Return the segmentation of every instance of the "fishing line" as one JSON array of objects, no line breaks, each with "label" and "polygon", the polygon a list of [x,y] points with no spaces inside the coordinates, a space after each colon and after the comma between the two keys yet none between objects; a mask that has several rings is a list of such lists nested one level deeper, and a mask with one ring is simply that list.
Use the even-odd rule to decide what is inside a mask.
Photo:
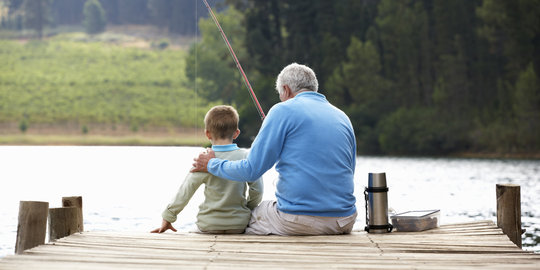
[{"label": "fishing line", "polygon": [[256,107],[260,117],[263,121],[265,117],[264,111],[263,111],[247,77],[242,68],[239,61],[236,56],[236,55],[223,30],[207,1],[208,0],[203,0],[203,1],[209,12],[212,18],[220,32],[223,39],[227,46],[232,57],[235,62],[238,69],[243,77],[245,84],[249,91],[252,100]]},{"label": "fishing line", "polygon": [[[195,111],[194,116],[195,114],[196,132],[199,125],[200,121],[198,121],[197,122],[199,113],[198,114],[199,108],[198,87],[198,80],[197,82],[198,74],[198,22],[198,9],[197,0],[195,0],[195,21],[196,19],[195,28],[195,74],[194,78],[195,90]],[[203,140],[201,139],[201,141],[205,141]]]}]

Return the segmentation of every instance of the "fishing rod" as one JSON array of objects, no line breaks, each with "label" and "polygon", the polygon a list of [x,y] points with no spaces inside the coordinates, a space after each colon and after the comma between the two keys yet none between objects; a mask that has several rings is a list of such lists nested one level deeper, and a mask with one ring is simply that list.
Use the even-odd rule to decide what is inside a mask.
[{"label": "fishing rod", "polygon": [[251,98],[255,105],[262,120],[264,120],[265,116],[264,112],[257,98],[241,65],[235,54],[233,49],[216,17],[208,3],[207,0],[203,0],[204,3],[217,27],[219,30],[224,41],[228,47],[230,53],[232,57],[235,62],[238,69],[243,77],[245,84],[249,91]]}]

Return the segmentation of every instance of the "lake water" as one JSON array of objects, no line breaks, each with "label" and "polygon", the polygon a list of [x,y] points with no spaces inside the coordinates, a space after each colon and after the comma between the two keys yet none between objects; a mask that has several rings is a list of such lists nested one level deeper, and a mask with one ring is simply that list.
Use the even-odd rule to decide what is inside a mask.
[{"label": "lake water", "polygon": [[[161,224],[161,212],[173,196],[190,168],[193,158],[203,149],[194,147],[93,147],[71,146],[0,146],[0,257],[13,254],[16,236],[19,200],[48,201],[51,207],[61,207],[61,198],[67,196],[83,196],[84,228],[90,231],[100,230],[119,231],[150,231]],[[410,210],[441,209],[441,224],[487,219],[496,221],[496,208],[495,187],[497,183],[521,184],[522,222],[527,231],[523,239],[524,249],[540,252],[540,161],[534,160],[415,158],[369,157],[359,156],[357,160],[355,179],[357,203],[359,214],[354,230],[362,230],[365,225],[363,190],[367,182],[369,172],[386,172],[389,191],[389,206],[399,213]],[[173,225],[180,231],[191,231],[195,229],[195,217],[203,196],[201,187]],[[264,174],[265,189],[264,199],[275,199],[274,193],[277,174],[273,169]]]}]

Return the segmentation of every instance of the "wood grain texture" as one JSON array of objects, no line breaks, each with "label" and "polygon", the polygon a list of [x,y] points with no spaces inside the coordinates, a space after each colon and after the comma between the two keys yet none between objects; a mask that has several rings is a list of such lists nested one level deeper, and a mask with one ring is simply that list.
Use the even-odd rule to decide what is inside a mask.
[{"label": "wood grain texture", "polygon": [[84,231],[83,212],[83,205],[82,196],[73,196],[69,197],[62,197],[62,206],[65,207],[76,207],[78,210],[77,216],[78,222],[77,227],[78,225],[78,232],[80,232]]},{"label": "wood grain texture", "polygon": [[20,201],[19,208],[17,234],[15,246],[15,252],[18,254],[23,253],[25,250],[44,244],[46,235],[47,219],[49,206],[48,202],[30,201]]},{"label": "wood grain texture", "polygon": [[60,238],[62,238],[72,234],[76,232],[80,232],[79,220],[79,216],[80,210],[76,207],[63,207],[59,208],[49,208],[49,241],[53,242]]},{"label": "wood grain texture", "polygon": [[237,269],[241,268],[284,269],[320,269],[337,268],[356,269],[360,268],[373,269],[540,269],[540,255],[521,250],[490,220],[469,223],[444,225],[436,229],[422,232],[395,232],[387,234],[368,234],[364,232],[354,232],[350,235],[328,236],[289,236],[211,235],[184,233],[175,233],[153,234],[142,232],[89,232],[77,233],[59,240],[53,244],[47,244],[28,250],[22,255],[7,256],[0,261],[0,269],[182,269]]},{"label": "wood grain texture", "polygon": [[497,226],[502,229],[505,234],[509,237],[511,241],[515,243],[518,247],[522,248],[522,241],[521,237],[522,233],[521,222],[521,210],[520,189],[520,185],[510,184],[497,184],[496,187],[497,219]]}]

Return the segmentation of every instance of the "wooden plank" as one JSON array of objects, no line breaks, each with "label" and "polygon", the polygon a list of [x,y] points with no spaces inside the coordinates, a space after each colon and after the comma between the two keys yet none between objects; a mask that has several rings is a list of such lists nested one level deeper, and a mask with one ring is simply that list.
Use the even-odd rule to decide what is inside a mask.
[{"label": "wooden plank", "polygon": [[84,231],[83,212],[83,205],[82,196],[72,196],[68,197],[62,197],[62,206],[65,207],[74,207],[78,209],[77,214],[77,221],[76,225],[77,227],[77,231],[80,232]]},{"label": "wooden plank", "polygon": [[8,256],[0,260],[0,269],[155,269],[176,269],[180,268],[201,269],[235,269],[240,268],[289,269],[365,268],[376,269],[459,269],[467,268],[511,269],[540,269],[540,254],[525,252],[513,245],[500,229],[493,229],[493,222],[476,222],[464,224],[462,228],[457,225],[445,226],[428,232],[412,233],[369,234],[362,232],[338,236],[310,236],[298,237],[231,235],[214,235],[175,233],[158,234],[114,232],[90,232],[78,233],[59,240],[53,244],[43,245],[26,251],[24,255]]},{"label": "wooden plank", "polygon": [[[22,261],[37,261],[42,262],[53,261],[57,262],[62,261],[67,262],[90,263],[123,263],[152,264],[157,262],[159,264],[175,264],[179,262],[189,261],[195,263],[207,262],[211,260],[234,263],[252,263],[259,262],[263,263],[310,264],[325,264],[332,263],[349,264],[353,265],[360,262],[359,258],[355,257],[343,258],[335,258],[330,256],[318,259],[293,256],[268,256],[264,255],[256,256],[248,256],[241,260],[234,254],[218,254],[211,256],[195,256],[187,260],[182,256],[153,256],[155,255],[141,257],[135,256],[101,256],[98,258],[86,255],[80,257],[74,256],[63,256],[59,255],[53,256],[47,256],[46,254],[27,256]],[[478,260],[478,258],[469,254],[460,258],[451,256],[447,258],[439,260],[431,260],[426,256],[418,256],[406,258],[385,255],[381,256],[361,257],[363,264],[395,264],[397,259],[402,263],[412,264],[417,263],[438,265],[442,262],[454,265],[473,264],[482,264],[488,262],[492,264],[495,262],[500,263],[506,263],[501,259],[491,258],[491,260]],[[514,257],[510,257],[514,262],[519,263],[519,258]]]},{"label": "wooden plank", "polygon": [[72,234],[76,232],[80,232],[79,217],[79,209],[75,207],[63,207],[59,208],[49,208],[49,241],[56,241],[56,240]]},{"label": "wooden plank", "polygon": [[30,201],[20,201],[19,210],[17,232],[15,247],[15,253],[19,254],[24,252],[26,250],[42,244],[44,244],[46,235],[47,217],[49,204],[48,202]]},{"label": "wooden plank", "polygon": [[500,227],[505,234],[509,236],[510,240],[516,244],[520,249],[522,246],[522,241],[521,237],[522,233],[521,222],[521,210],[520,189],[520,185],[510,184],[496,184],[497,219],[497,227]]}]

